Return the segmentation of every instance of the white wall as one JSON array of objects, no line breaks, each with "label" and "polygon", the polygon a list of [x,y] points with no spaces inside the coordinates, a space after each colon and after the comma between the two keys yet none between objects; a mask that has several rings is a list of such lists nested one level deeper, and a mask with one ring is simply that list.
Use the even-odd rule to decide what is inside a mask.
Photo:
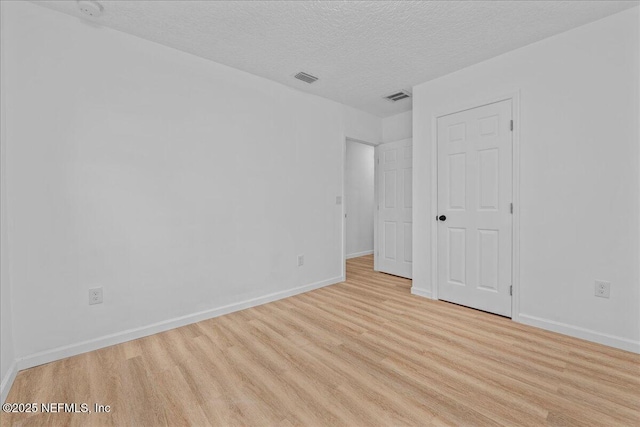
[{"label": "white wall", "polygon": [[345,134],[352,139],[373,144],[379,144],[382,140],[382,119],[369,113],[361,111],[349,106],[343,105],[343,112],[345,119]]},{"label": "white wall", "polygon": [[345,191],[345,206],[347,215],[346,222],[346,258],[361,256],[373,253],[374,245],[373,235],[374,231],[374,156],[375,152],[374,147],[360,143],[347,140],[346,145]]},{"label": "white wall", "polygon": [[412,129],[413,111],[408,111],[382,119],[382,143],[397,141],[399,140],[412,138]]},{"label": "white wall", "polygon": [[[414,288],[427,294],[431,292],[431,219],[435,214],[432,195],[432,117],[519,90],[521,95],[520,116],[515,123],[519,128],[521,152],[520,210],[521,215],[519,319],[523,322],[640,352],[639,194],[638,82],[640,73],[639,56],[638,7],[626,11],[415,87],[414,92]],[[595,298],[594,279],[611,281],[611,299]]]},{"label": "white wall", "polygon": [[[9,267],[8,245],[9,239],[8,232],[7,203],[6,160],[6,148],[5,91],[0,89],[0,401],[4,402],[15,373],[14,359],[15,357],[13,337],[13,329],[11,299],[11,289]],[[2,82],[0,87],[4,87],[4,78],[5,19],[4,2],[0,2],[0,78]]]},{"label": "white wall", "polygon": [[[21,368],[242,307],[239,303],[261,302],[342,279],[342,206],[336,205],[336,196],[342,195],[344,137],[350,132],[363,134],[370,122],[378,127],[370,134],[379,136],[379,118],[345,109],[343,105],[290,89],[285,86],[147,41],[24,2],[6,5],[6,55],[7,149],[8,205],[11,211],[10,246],[15,346]],[[104,287],[104,305],[88,306],[88,287]],[[305,266],[297,268],[297,254],[305,254]]]}]

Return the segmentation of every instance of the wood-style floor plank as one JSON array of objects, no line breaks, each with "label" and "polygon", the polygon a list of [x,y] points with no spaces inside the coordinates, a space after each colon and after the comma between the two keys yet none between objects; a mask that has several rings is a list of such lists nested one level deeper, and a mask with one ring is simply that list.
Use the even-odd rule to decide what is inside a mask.
[{"label": "wood-style floor plank", "polygon": [[130,425],[159,426],[392,426],[403,425],[438,426],[640,426],[640,355],[518,324],[501,317],[447,303],[410,295],[410,280],[374,272],[372,256],[348,260],[345,282],[282,300],[19,372],[6,402],[100,403],[112,406],[109,414],[48,413],[0,415],[1,426],[109,426]]}]

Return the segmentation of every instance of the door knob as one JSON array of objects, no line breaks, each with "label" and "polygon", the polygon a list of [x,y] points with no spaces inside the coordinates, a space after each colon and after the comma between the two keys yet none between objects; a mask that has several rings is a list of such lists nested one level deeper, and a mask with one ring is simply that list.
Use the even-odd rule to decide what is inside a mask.
[{"label": "door knob", "polygon": [[446,217],[445,215],[441,215],[437,218],[441,221],[446,221]]}]

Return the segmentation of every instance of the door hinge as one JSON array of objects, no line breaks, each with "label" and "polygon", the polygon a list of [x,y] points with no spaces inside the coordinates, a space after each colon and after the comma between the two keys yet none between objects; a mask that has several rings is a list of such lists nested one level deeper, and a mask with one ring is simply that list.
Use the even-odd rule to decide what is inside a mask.
[{"label": "door hinge", "polygon": [[380,164],[380,160],[378,156],[377,160],[377,164]]},{"label": "door hinge", "polygon": [[514,122],[512,119],[510,122],[510,130],[513,131],[514,127]]},{"label": "door hinge", "polygon": [[513,287],[511,284],[510,289],[510,296],[514,295],[513,294]]},{"label": "door hinge", "polygon": [[510,213],[513,214],[513,203],[510,203]]}]

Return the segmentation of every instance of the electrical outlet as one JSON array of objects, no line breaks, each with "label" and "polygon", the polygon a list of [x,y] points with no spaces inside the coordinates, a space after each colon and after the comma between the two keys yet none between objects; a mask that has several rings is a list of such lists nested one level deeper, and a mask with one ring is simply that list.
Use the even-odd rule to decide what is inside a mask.
[{"label": "electrical outlet", "polygon": [[89,305],[92,305],[99,304],[103,303],[103,291],[101,287],[97,287],[99,288],[93,288],[89,289]]},{"label": "electrical outlet", "polygon": [[298,266],[300,267],[304,265],[304,255],[298,255],[297,262],[298,260]]},{"label": "electrical outlet", "polygon": [[609,298],[610,294],[610,289],[611,283],[609,282],[597,280],[595,282],[595,296],[605,298]]}]

